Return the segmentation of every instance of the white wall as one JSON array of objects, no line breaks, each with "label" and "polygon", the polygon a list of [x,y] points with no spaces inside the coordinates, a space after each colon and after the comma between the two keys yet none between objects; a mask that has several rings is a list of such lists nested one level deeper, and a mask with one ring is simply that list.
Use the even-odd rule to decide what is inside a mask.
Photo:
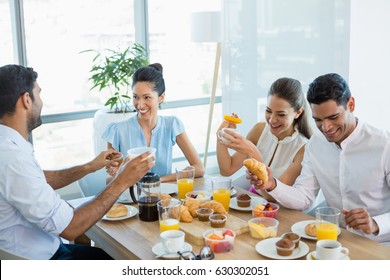
[{"label": "white wall", "polygon": [[355,0],[351,2],[351,7],[350,66],[350,76],[349,80],[352,93],[355,97],[356,101],[356,116],[373,125],[390,131],[390,113],[389,109],[390,99],[390,90],[388,85],[390,78],[390,33],[389,29],[390,25],[390,1],[386,0]]}]

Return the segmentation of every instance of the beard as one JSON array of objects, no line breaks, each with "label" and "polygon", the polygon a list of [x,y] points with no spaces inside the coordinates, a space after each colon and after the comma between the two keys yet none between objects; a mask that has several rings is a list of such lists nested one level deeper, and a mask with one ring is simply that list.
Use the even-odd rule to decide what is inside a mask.
[{"label": "beard", "polygon": [[42,121],[41,116],[38,116],[38,118],[34,120],[30,120],[28,124],[28,129],[29,133],[33,132],[31,131],[38,127],[42,124]]}]

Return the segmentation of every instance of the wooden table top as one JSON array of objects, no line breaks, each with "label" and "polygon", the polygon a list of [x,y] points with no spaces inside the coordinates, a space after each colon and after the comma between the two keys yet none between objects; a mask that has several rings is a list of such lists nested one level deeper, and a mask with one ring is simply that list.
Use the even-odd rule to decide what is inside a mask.
[{"label": "wooden table top", "polygon": [[[86,235],[115,259],[142,259],[151,260],[156,258],[152,250],[153,246],[160,241],[159,221],[151,222],[143,222],[136,216],[128,219],[115,221],[109,221],[101,220],[89,230],[87,231]],[[345,247],[349,249],[349,257],[353,260],[371,260],[390,259],[390,248],[376,242],[343,229],[342,228],[338,240]],[[249,232],[239,235],[235,238],[234,249],[227,253],[223,253],[215,254],[217,259],[243,260],[268,259],[256,251],[255,246],[261,240],[252,238]],[[307,220],[314,220],[314,217],[308,215],[300,211],[288,209],[281,207],[277,217],[279,224],[277,236],[281,236],[285,232],[291,231],[291,226],[297,222]],[[195,180],[194,190],[211,190],[211,185],[208,179],[203,178],[199,178]],[[230,209],[228,213],[247,221],[252,218],[251,212],[246,212]],[[316,241],[302,238],[301,240],[308,245],[310,252],[315,250],[315,245]],[[202,246],[192,244],[193,250],[197,255]],[[237,187],[238,193],[247,192]],[[306,254],[299,258],[300,259],[306,259]],[[135,207],[139,207],[135,204],[131,205]]]}]

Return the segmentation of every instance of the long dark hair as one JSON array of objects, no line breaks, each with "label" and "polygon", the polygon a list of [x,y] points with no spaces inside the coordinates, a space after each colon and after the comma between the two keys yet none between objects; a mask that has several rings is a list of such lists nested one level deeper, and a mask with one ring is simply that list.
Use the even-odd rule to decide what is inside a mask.
[{"label": "long dark hair", "polygon": [[307,138],[309,139],[312,134],[312,130],[309,123],[308,110],[307,112],[308,107],[306,102],[301,83],[297,80],[290,78],[281,78],[272,83],[267,96],[275,96],[283,99],[287,101],[296,113],[300,108],[304,108],[304,110],[298,118],[294,122],[294,126],[296,126],[299,132]]}]

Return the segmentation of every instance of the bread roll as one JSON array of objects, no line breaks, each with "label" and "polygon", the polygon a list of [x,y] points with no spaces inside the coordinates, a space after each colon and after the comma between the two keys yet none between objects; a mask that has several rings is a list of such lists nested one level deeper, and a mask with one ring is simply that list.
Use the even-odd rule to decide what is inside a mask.
[{"label": "bread roll", "polygon": [[312,223],[307,224],[305,228],[305,233],[310,236],[316,237],[317,235],[316,222],[312,222]]},{"label": "bread roll", "polygon": [[244,166],[253,174],[257,176],[257,178],[262,180],[264,184],[268,182],[269,178],[268,177],[268,172],[264,163],[260,162],[253,158],[251,158],[243,161]]},{"label": "bread roll", "polygon": [[126,206],[122,204],[115,204],[117,205],[113,205],[109,211],[107,212],[106,216],[110,218],[115,218],[125,216],[128,214],[128,210]]}]

